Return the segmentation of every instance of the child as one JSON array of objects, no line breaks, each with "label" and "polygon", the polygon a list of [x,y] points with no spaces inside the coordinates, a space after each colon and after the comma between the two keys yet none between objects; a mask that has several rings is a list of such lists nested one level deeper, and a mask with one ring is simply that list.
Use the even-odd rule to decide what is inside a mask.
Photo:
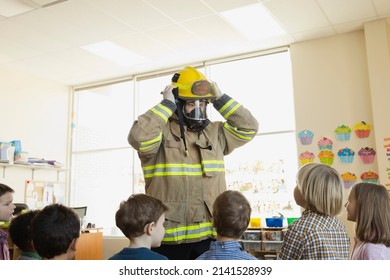
[{"label": "child", "polygon": [[[15,207],[13,203],[13,196],[14,190],[8,186],[0,183],[0,221],[4,221],[7,222],[11,220]],[[7,240],[8,234],[3,231],[0,228],[0,260],[9,260],[10,258],[9,249]]]},{"label": "child", "polygon": [[80,232],[80,220],[74,211],[67,207],[59,204],[53,204],[45,207],[40,211],[32,221],[31,230],[33,244],[37,252],[43,259],[60,260],[73,260],[75,257],[78,239]]},{"label": "child", "polygon": [[216,199],[213,205],[213,225],[216,229],[217,233],[217,241],[212,241],[210,245],[210,249],[198,257],[197,260],[256,260],[256,258],[243,250],[239,242],[238,241],[247,228],[250,221],[251,209],[249,202],[240,192],[229,190],[220,194]]},{"label": "child", "polygon": [[356,222],[356,234],[354,247],[351,255],[351,259],[358,260],[390,260],[390,199],[388,190],[383,185],[368,183],[358,183],[351,188],[348,200],[345,205],[347,214],[348,221]]},{"label": "child", "polygon": [[168,209],[159,199],[143,194],[133,194],[125,201],[120,204],[120,207],[115,216],[116,225],[129,240],[130,242],[129,246],[123,249],[108,259],[111,260],[168,260],[165,256],[159,254],[151,250],[151,248],[160,246],[165,233],[165,228],[163,224],[165,220],[165,213]]},{"label": "child", "polygon": [[16,259],[21,260],[41,260],[41,258],[35,250],[32,244],[31,231],[30,233],[32,219],[35,217],[39,210],[30,211],[25,213],[20,214],[14,218],[12,220],[9,227],[9,234],[11,239],[16,246],[22,251],[20,256]]},{"label": "child", "polygon": [[333,168],[325,164],[313,163],[309,163],[300,168],[297,175],[297,185],[294,190],[294,198],[297,204],[303,208],[302,217],[290,224],[287,231],[284,236],[279,259],[295,260],[324,259],[328,260],[349,259],[349,249],[350,241],[344,225],[335,217],[342,210],[343,204],[343,185],[339,173]]}]

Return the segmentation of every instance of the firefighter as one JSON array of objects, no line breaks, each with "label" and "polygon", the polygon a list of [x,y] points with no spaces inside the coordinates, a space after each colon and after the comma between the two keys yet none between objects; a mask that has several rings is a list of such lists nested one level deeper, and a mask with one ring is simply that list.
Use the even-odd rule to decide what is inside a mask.
[{"label": "firefighter", "polygon": [[[254,138],[258,130],[258,122],[249,111],[228,95],[222,94],[216,83],[207,79],[204,75],[193,67],[188,66],[174,74],[171,84],[165,87],[162,93],[164,99],[138,118],[133,124],[128,135],[128,142],[138,153],[142,166],[145,182],[145,193],[161,200],[168,208],[165,223],[165,234],[161,247],[152,249],[172,260],[195,259],[201,254],[209,249],[210,242],[217,236],[212,226],[212,208],[215,198],[226,189],[224,161],[224,156],[229,154],[235,149],[247,143]],[[210,103],[222,116],[226,121],[209,121],[207,114],[207,107]]]}]

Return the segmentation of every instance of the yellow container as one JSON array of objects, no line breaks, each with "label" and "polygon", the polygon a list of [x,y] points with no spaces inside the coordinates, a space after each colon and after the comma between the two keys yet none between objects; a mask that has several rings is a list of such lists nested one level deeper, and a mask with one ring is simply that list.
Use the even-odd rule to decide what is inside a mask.
[{"label": "yellow container", "polygon": [[250,221],[250,228],[260,228],[261,226],[261,218],[255,217],[256,218],[251,218]]}]

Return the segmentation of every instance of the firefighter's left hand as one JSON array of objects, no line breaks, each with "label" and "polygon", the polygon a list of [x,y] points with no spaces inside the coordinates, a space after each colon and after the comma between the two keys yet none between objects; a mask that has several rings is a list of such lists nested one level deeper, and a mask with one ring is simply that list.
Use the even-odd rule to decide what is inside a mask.
[{"label": "firefighter's left hand", "polygon": [[213,81],[209,84],[211,84],[211,93],[214,97],[214,101],[215,100],[221,97],[223,94],[219,88],[216,82]]}]

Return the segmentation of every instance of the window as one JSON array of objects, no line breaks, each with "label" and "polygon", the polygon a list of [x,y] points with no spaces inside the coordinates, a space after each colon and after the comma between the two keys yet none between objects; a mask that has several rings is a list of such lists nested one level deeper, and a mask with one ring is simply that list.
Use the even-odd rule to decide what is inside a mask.
[{"label": "window", "polygon": [[[210,79],[216,81],[222,91],[235,99],[252,112],[260,123],[260,131],[253,141],[235,151],[225,159],[228,188],[241,190],[252,203],[254,215],[267,216],[281,214],[291,217],[299,215],[299,208],[294,202],[292,191],[295,186],[295,175],[297,170],[295,124],[291,70],[289,53],[286,51],[277,53],[215,63],[209,62],[201,70]],[[135,76],[132,80],[87,88],[75,89],[74,96],[72,148],[72,164],[70,198],[71,205],[88,205],[87,221],[104,228],[104,235],[121,235],[120,231],[115,225],[115,213],[120,203],[133,193],[144,192],[144,184],[141,166],[137,154],[127,142],[128,133],[134,120],[160,101],[162,97],[160,93],[170,81],[173,72],[147,76]],[[208,106],[210,120],[222,120],[221,116],[212,107]]]}]

